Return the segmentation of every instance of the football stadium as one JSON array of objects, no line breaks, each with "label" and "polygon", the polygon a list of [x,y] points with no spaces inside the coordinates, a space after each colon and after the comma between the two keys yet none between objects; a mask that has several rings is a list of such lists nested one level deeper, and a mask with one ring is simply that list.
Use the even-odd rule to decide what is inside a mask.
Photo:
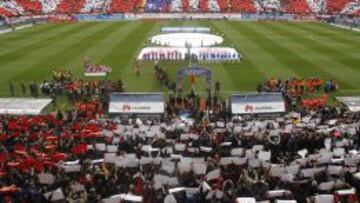
[{"label": "football stadium", "polygon": [[153,203],[360,203],[360,0],[0,0],[0,203],[131,203],[136,202]]}]

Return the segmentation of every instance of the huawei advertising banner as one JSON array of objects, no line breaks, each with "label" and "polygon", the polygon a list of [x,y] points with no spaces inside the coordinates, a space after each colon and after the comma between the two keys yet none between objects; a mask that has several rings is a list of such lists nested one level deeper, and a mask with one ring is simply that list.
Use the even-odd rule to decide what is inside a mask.
[{"label": "huawei advertising banner", "polygon": [[281,113],[285,112],[285,104],[281,93],[260,93],[262,94],[252,93],[254,94],[249,94],[235,95],[231,96],[231,106],[232,114],[256,114],[277,113]]},{"label": "huawei advertising banner", "polygon": [[163,114],[165,110],[164,99],[163,94],[159,93],[151,94],[153,93],[114,93],[110,95],[109,113],[118,113],[141,114]]}]

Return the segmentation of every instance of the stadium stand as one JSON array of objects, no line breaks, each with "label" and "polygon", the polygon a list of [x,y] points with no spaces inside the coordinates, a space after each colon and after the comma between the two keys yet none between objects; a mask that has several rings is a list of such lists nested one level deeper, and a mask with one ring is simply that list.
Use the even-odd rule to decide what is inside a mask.
[{"label": "stadium stand", "polygon": [[172,12],[180,12],[184,9],[182,7],[183,3],[182,5],[182,0],[173,0],[172,2],[171,0],[170,9]]},{"label": "stadium stand", "polygon": [[308,4],[307,4],[306,0],[291,0],[287,1],[283,1],[282,4],[283,9],[286,13],[290,13],[303,14],[310,13],[311,11]]},{"label": "stadium stand", "polygon": [[219,12],[220,10],[218,3],[218,1],[216,0],[209,0],[208,5],[209,11],[212,12]]},{"label": "stadium stand", "polygon": [[8,1],[0,1],[0,15],[3,15],[8,17],[15,16],[22,14],[24,11],[25,10],[14,1],[12,0]]},{"label": "stadium stand", "polygon": [[347,4],[351,2],[350,0],[340,0],[334,1],[328,0],[326,4],[327,11],[328,13],[337,14],[344,9]]},{"label": "stadium stand", "polygon": [[85,3],[85,4],[81,11],[83,13],[103,13],[109,10],[109,9],[111,5],[111,0],[86,0]]},{"label": "stadium stand", "polygon": [[279,0],[253,0],[255,7],[258,10],[256,11],[265,12],[276,12],[281,10],[281,5]]},{"label": "stadium stand", "polygon": [[171,12],[171,1],[169,0],[167,0],[165,5],[164,6],[162,10],[165,12]]},{"label": "stadium stand", "polygon": [[83,8],[85,4],[85,0],[62,0],[58,6],[57,5],[56,13],[67,14],[76,13],[80,13],[81,9]]},{"label": "stadium stand", "polygon": [[136,1],[120,0],[113,0],[111,6],[111,13],[125,13],[134,11],[137,2]]},{"label": "stadium stand", "polygon": [[40,2],[36,0],[33,1],[29,0],[14,0],[19,4],[17,5],[21,5],[25,12],[31,13],[34,14],[39,14],[43,13],[42,6]]},{"label": "stadium stand", "polygon": [[256,9],[252,1],[250,0],[232,0],[230,6],[231,4],[231,10],[237,12],[254,13],[256,12]]},{"label": "stadium stand", "polygon": [[[224,119],[227,110],[225,98],[211,96],[206,102],[193,92],[185,96],[170,96],[166,102],[164,119],[110,118],[105,113],[107,105],[106,93],[122,91],[123,84],[121,80],[117,82],[92,80],[85,81],[72,78],[71,73],[55,72],[52,80],[44,81],[40,86],[42,94],[47,95],[53,92],[67,96],[75,103],[72,111],[32,116],[21,116],[0,115],[2,123],[0,138],[0,175],[1,179],[0,196],[8,202],[101,202],[105,203],[134,202],[154,203],[213,202],[236,203],[260,202],[357,203],[360,180],[359,166],[360,162],[360,114],[352,113],[342,106],[328,106],[322,103],[316,108],[310,107],[303,110],[265,118],[248,118],[235,116]],[[290,91],[297,89],[303,95],[307,92],[319,91],[324,84],[320,79],[308,78],[309,86],[297,79],[283,82],[277,79],[266,80],[262,92],[280,92],[284,84],[291,84],[285,88]],[[192,112],[194,121],[179,118],[180,112]],[[203,119],[202,104],[213,112],[209,118]],[[164,72],[157,69],[157,79],[162,81]],[[262,99],[268,101],[274,98],[270,96]],[[294,87],[306,85],[306,89]]]},{"label": "stadium stand", "polygon": [[354,1],[349,3],[345,6],[345,7],[341,12],[341,13],[346,14],[350,14],[360,16],[360,1]]},{"label": "stadium stand", "polygon": [[217,3],[218,1],[219,10],[220,12],[224,12],[228,11],[229,2],[226,0],[218,0]]},{"label": "stadium stand", "polygon": [[148,0],[146,4],[145,11],[152,12],[169,12],[173,10],[171,9],[175,9],[175,11],[179,10],[178,4],[172,4],[172,2],[168,0]]},{"label": "stadium stand", "polygon": [[89,13],[121,13],[142,12],[199,12],[203,13],[212,12],[231,12],[254,13],[258,12],[275,13],[314,14],[346,14],[359,15],[360,5],[360,1],[354,0],[12,0],[6,1],[2,0],[0,3],[0,12],[2,16],[19,16],[25,13],[30,14],[66,14]]},{"label": "stadium stand", "polygon": [[156,5],[157,1],[155,0],[147,0],[146,2],[145,11],[147,12],[156,11],[158,10],[158,6]]},{"label": "stadium stand", "polygon": [[[197,95],[193,89],[187,94],[168,94],[161,117],[143,118],[129,112],[113,116],[106,113],[110,109],[111,99],[108,95],[124,93],[124,83],[120,81],[75,78],[69,71],[54,71],[53,76],[39,84],[33,82],[29,85],[30,95],[26,94],[25,82],[23,96],[39,97],[51,97],[56,108],[56,95],[69,102],[69,109],[33,116],[18,115],[19,111],[13,115],[7,111],[0,112],[0,202],[40,202],[121,203],[126,202],[163,203],[192,202],[253,203],[257,202],[296,203],[359,203],[360,184],[360,114],[337,102],[328,105],[330,93],[338,90],[339,86],[336,80],[310,77],[305,79],[291,78],[287,80],[272,78],[258,86],[258,95],[269,95],[252,103],[271,103],[274,93],[284,98],[284,111],[262,117],[249,101],[244,109],[247,113],[232,113],[231,100],[221,97],[219,81],[215,85],[215,95],[210,91],[208,96]],[[306,14],[312,13],[360,15],[360,1],[342,0],[9,0],[0,0],[0,18],[32,14],[125,13],[143,10],[147,12],[234,12],[251,13],[264,12]],[[171,80],[166,71],[155,64],[155,76],[160,85],[171,92],[176,92],[176,83]],[[84,72],[103,72],[105,67],[85,63]],[[121,105],[121,110],[131,111],[133,104]],[[41,48],[49,39],[42,43],[30,42]],[[190,75],[190,83],[195,83],[195,75]],[[351,25],[356,21],[344,15]],[[360,103],[350,101],[356,108],[360,108]],[[265,104],[260,110],[270,110]],[[82,43],[91,40],[87,36]],[[33,22],[36,18],[25,18]],[[153,107],[143,106],[139,110]],[[24,54],[32,49],[26,48]]]},{"label": "stadium stand", "polygon": [[209,12],[209,0],[200,0],[199,3],[200,11],[203,12]]},{"label": "stadium stand", "polygon": [[16,15],[15,14],[11,12],[10,11],[0,7],[0,16],[4,16],[9,17]]},{"label": "stadium stand", "polygon": [[198,12],[199,10],[199,0],[189,0],[189,6],[190,12]]},{"label": "stadium stand", "polygon": [[190,11],[189,0],[181,0],[182,10],[184,12],[189,12]]},{"label": "stadium stand", "polygon": [[56,9],[61,0],[39,0],[40,4],[41,2],[42,8],[42,13],[51,13],[55,12]]},{"label": "stadium stand", "polygon": [[326,8],[326,1],[324,0],[309,0],[307,1],[309,6],[312,11],[312,12],[317,13],[324,13]]}]

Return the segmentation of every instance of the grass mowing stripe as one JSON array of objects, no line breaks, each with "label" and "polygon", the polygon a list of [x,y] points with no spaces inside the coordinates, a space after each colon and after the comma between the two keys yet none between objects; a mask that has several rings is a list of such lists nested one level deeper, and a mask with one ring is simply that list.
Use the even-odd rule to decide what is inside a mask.
[{"label": "grass mowing stripe", "polygon": [[264,35],[258,35],[258,33],[251,29],[248,29],[249,26],[254,26],[252,21],[251,23],[247,22],[243,22],[238,26],[235,27],[242,38],[247,40],[239,42],[244,44],[240,46],[246,46],[246,44],[250,44],[250,45],[244,54],[248,54],[244,57],[250,58],[253,62],[257,66],[267,75],[267,78],[274,77],[284,78],[293,77],[299,76],[298,73],[289,68],[288,64],[284,63],[276,56],[276,52],[272,51],[270,46],[268,46],[269,41],[262,36]]},{"label": "grass mowing stripe", "polygon": [[[329,33],[325,30],[328,30],[332,28],[324,28],[322,27],[318,24],[301,24],[301,28],[304,33],[306,34],[310,32],[310,33],[314,34],[320,38],[319,42],[320,41],[325,44],[330,44],[328,43],[324,43],[328,40],[330,42],[336,42],[343,45],[347,47],[349,47],[358,51],[360,50],[360,35],[356,38],[349,38],[348,34],[342,33]],[[348,37],[344,38],[343,39],[342,35],[346,35]]]},{"label": "grass mowing stripe", "polygon": [[[33,64],[44,62],[47,55],[57,50],[58,46],[61,42],[67,43],[66,40],[71,37],[77,34],[80,36],[83,34],[81,32],[87,31],[92,28],[97,24],[93,23],[82,23],[80,24],[73,24],[77,27],[71,29],[71,32],[69,32],[69,28],[66,32],[58,34],[59,37],[53,39],[56,41],[49,41],[47,46],[45,48],[34,51],[30,54],[12,62],[7,64],[6,69],[0,69],[0,85],[0,89],[8,91],[8,86],[6,83],[12,79],[14,83],[18,83],[22,80],[29,80],[33,78],[33,74],[37,74],[37,80],[43,79],[52,75],[41,75],[46,71],[43,71],[47,68],[50,72],[51,68],[47,67],[44,69],[44,67],[39,67]],[[19,77],[15,78],[15,76],[20,74],[30,68],[32,70],[27,74],[23,75],[23,77]]]},{"label": "grass mowing stripe", "polygon": [[[202,21],[137,21],[126,24],[117,23],[112,29],[108,28],[109,23],[104,22],[98,23],[93,27],[63,36],[55,31],[57,30],[70,29],[80,24],[66,25],[42,25],[27,29],[13,34],[0,37],[0,45],[3,40],[7,45],[0,48],[3,52],[14,52],[9,48],[18,49],[21,53],[21,47],[25,47],[37,41],[45,46],[34,45],[35,49],[29,49],[30,51],[17,59],[7,62],[5,66],[0,66],[0,84],[6,84],[6,91],[8,87],[7,83],[10,79],[15,83],[24,80],[39,80],[50,77],[52,69],[67,66],[76,67],[81,63],[82,56],[89,56],[93,63],[115,64],[113,72],[107,77],[117,79],[120,75],[125,81],[126,89],[132,91],[155,91],[160,89],[159,85],[154,76],[153,63],[141,63],[141,74],[139,78],[136,77],[133,68],[134,58],[142,47],[149,44],[144,42],[149,34],[158,34],[160,25],[173,26],[194,26],[205,25],[213,28],[215,32],[226,33],[224,46],[235,46],[245,58],[241,63],[233,64],[221,63],[217,64],[209,63],[200,63],[201,66],[210,67],[213,72],[213,80],[220,80],[222,88],[226,94],[236,92],[240,90],[254,91],[257,84],[265,81],[265,76],[283,78],[299,75],[293,65],[282,62],[276,57],[288,57],[286,51],[290,50],[295,58],[294,64],[303,58],[316,65],[309,74],[313,75],[317,68],[339,79],[341,89],[360,88],[360,82],[357,71],[343,65],[338,60],[310,48],[297,35],[308,35],[318,42],[328,43],[327,46],[340,51],[349,50],[346,54],[355,58],[357,49],[346,45],[346,41],[357,42],[357,35],[333,29],[321,24],[318,32],[313,32],[317,25],[313,23],[303,25],[309,29],[298,29],[295,34],[284,33],[281,29],[288,27],[276,23],[258,24],[251,22]],[[187,61],[174,63],[161,62],[161,67],[166,69],[173,81],[175,81],[176,71],[181,67],[187,67]],[[269,43],[268,39],[281,45],[266,50],[258,44]],[[198,78],[196,84],[197,90],[203,90],[204,86],[203,78]],[[46,43],[42,42],[43,38],[50,38],[53,33],[60,36]],[[336,36],[338,32],[340,40],[345,39],[342,43],[332,39],[331,35]],[[18,41],[8,42],[5,38],[18,38]],[[82,73],[82,67],[72,71],[78,74]],[[265,36],[254,36],[252,29]],[[188,82],[187,77],[183,87],[189,87]],[[349,82],[353,85],[343,85],[343,81]],[[252,26],[247,31],[244,26]],[[96,33],[101,29],[103,33]],[[282,46],[288,50],[283,51]],[[326,37],[328,30],[330,34]],[[46,31],[45,27],[51,30]]]},{"label": "grass mowing stripe", "polygon": [[[77,29],[74,31],[61,36],[58,40],[49,42],[49,44],[46,48],[35,51],[27,56],[11,63],[6,66],[6,69],[1,69],[0,72],[0,89],[8,91],[8,86],[6,83],[11,80],[15,83],[18,83],[23,80],[27,81],[34,80],[38,81],[46,78],[51,77],[50,71],[55,67],[58,68],[60,67],[56,65],[58,58],[61,64],[60,56],[66,51],[61,48],[69,44],[69,41],[76,41],[75,35],[82,38],[94,29],[100,29],[96,26],[96,23],[82,23],[77,25]],[[52,53],[56,53],[50,61],[48,58]],[[99,27],[102,28],[103,26]]]},{"label": "grass mowing stripe", "polygon": [[[360,44],[360,33],[347,30],[340,28],[339,28],[322,23],[318,22],[313,22],[309,23],[299,23],[299,26],[296,26],[300,32],[305,34],[309,32],[313,32],[311,36],[317,36],[325,38],[323,39],[328,39],[344,45],[351,46],[354,48],[359,49],[360,47],[359,42]],[[293,23],[287,22],[283,24],[287,25],[293,25]]]},{"label": "grass mowing stripe", "polygon": [[133,41],[128,39],[133,37],[132,36],[141,31],[142,31],[142,25],[144,24],[139,24],[135,26],[137,27],[136,28],[127,33],[120,39],[116,40],[116,43],[113,44],[112,47],[104,57],[100,60],[101,63],[105,63],[109,64],[113,66],[116,66],[114,59],[120,59],[121,61],[128,60],[133,60],[132,56],[131,59],[127,58],[120,58],[120,52],[122,52],[126,51],[124,47],[128,48],[127,47],[123,45],[127,45]]},{"label": "grass mowing stripe", "polygon": [[[323,55],[335,60],[341,64],[351,69],[358,71],[357,65],[360,64],[360,60],[359,58],[355,58],[339,50],[312,39],[307,36],[302,35],[298,35],[298,39],[302,41],[304,45],[307,45],[310,49],[314,50]],[[286,23],[282,29],[282,30],[287,32],[290,34],[296,34],[299,30],[300,28],[293,24]],[[287,27],[290,29],[285,29],[283,28]]]},{"label": "grass mowing stripe", "polygon": [[123,71],[124,71],[125,66],[127,66],[133,62],[136,56],[138,48],[141,47],[144,42],[143,40],[147,36],[151,29],[155,24],[154,22],[141,22],[136,29],[135,29],[128,34],[127,37],[122,40],[118,41],[115,46],[113,46],[112,50],[102,59],[102,63],[106,63],[116,67],[118,67],[119,66],[123,68],[117,69],[119,74]]},{"label": "grass mowing stripe", "polygon": [[[261,49],[257,49],[257,45],[241,34],[238,28],[242,25],[239,23],[226,23],[221,21],[217,21],[213,23],[218,30],[222,30],[227,37],[225,37],[229,43],[233,43],[233,45],[240,53],[244,57],[240,63],[236,65],[225,64],[225,70],[229,72],[229,74],[233,81],[237,86],[236,90],[254,90],[254,87],[260,83],[262,83],[266,78],[272,76],[267,71],[263,69],[262,62],[258,63],[255,56],[253,54],[252,50],[257,50],[257,53],[263,54]],[[265,53],[264,55],[265,61],[270,61],[274,60]]]},{"label": "grass mowing stripe", "polygon": [[63,26],[58,26],[54,27],[50,26],[50,29],[47,30],[42,33],[37,35],[29,36],[26,39],[24,36],[23,40],[12,41],[8,44],[4,44],[4,46],[0,47],[0,55],[6,54],[12,52],[16,50],[20,50],[32,45],[39,43],[45,39],[50,38],[48,37],[53,36],[71,28],[76,26],[74,23],[73,25]]},{"label": "grass mowing stripe", "polygon": [[16,36],[17,37],[9,38],[4,38],[0,37],[0,45],[1,43],[0,51],[3,50],[5,50],[17,45],[18,44],[22,44],[30,41],[31,38],[31,42],[34,37],[42,38],[47,36],[49,32],[54,32],[66,26],[54,25],[55,24],[46,25],[48,24],[44,25],[43,25],[40,27],[35,26],[33,30],[35,30],[33,32],[29,33],[21,33]]},{"label": "grass mowing stripe", "polygon": [[302,25],[303,30],[306,30],[311,31],[322,37],[326,38],[330,40],[335,41],[346,46],[347,46],[357,49],[355,50],[359,50],[360,48],[360,36],[356,37],[358,38],[352,38],[354,39],[349,38],[349,34],[348,33],[328,32],[332,27],[324,27],[320,26],[320,23],[315,24],[311,23],[313,24],[308,24]]},{"label": "grass mowing stripe", "polygon": [[55,27],[58,25],[50,24],[43,24],[41,25],[35,25],[32,27],[26,29],[18,30],[17,31],[2,35],[0,35],[0,41],[5,40],[10,41],[14,41],[25,38],[31,38],[31,36],[41,33],[45,30],[48,29],[49,26],[53,26]]},{"label": "grass mowing stripe", "polygon": [[[350,30],[337,27],[332,26],[326,23],[318,22],[311,22],[304,24],[312,25],[316,25],[319,29],[323,29],[324,30],[324,34],[329,35],[327,34],[331,35],[332,34],[341,37],[345,39],[354,39],[359,37],[359,32],[357,32]],[[347,37],[344,37],[345,36]]]},{"label": "grass mowing stripe", "polygon": [[[54,53],[48,57],[43,61],[41,61],[24,71],[14,77],[15,78],[23,78],[27,75],[32,75],[27,80],[38,80],[46,75],[47,77],[51,77],[51,70],[54,66],[61,67],[65,64],[72,60],[76,57],[82,54],[84,50],[86,50],[93,46],[97,44],[99,39],[106,38],[117,25],[117,22],[110,23],[105,23],[99,24],[95,28],[93,32],[86,32],[79,41],[72,41],[75,43],[68,44],[63,46]],[[35,67],[41,67],[43,71],[32,72]]]},{"label": "grass mowing stripe", "polygon": [[76,33],[95,25],[96,24],[93,23],[89,24],[80,24],[74,27],[64,27],[67,28],[61,31],[63,32],[58,32],[51,36],[44,39],[39,42],[34,42],[18,50],[18,49],[12,51],[8,53],[1,55],[0,56],[0,65],[2,66],[6,66],[7,64],[20,59],[26,56],[42,49],[47,49],[48,45],[56,41],[65,39],[67,35],[68,36],[74,33]]},{"label": "grass mowing stripe", "polygon": [[[238,80],[237,74],[244,74],[244,68],[240,69],[240,63],[227,63],[223,62],[219,63],[211,63],[201,62],[200,66],[208,67],[211,69],[213,78],[211,79],[213,80],[212,85],[215,89],[215,82],[218,81],[221,83],[221,88],[232,91],[236,91],[239,87],[244,88],[248,88],[250,85],[253,89],[255,87],[251,84],[250,84],[245,80]],[[208,27],[212,30],[211,32],[215,34],[221,33],[219,29],[213,24],[209,21],[196,21],[195,20],[196,24],[190,24],[193,26],[198,26],[196,27],[203,26]],[[201,83],[201,90],[206,90],[205,81],[203,77]],[[224,37],[224,41],[223,46],[232,43],[231,40]],[[191,87],[190,82],[188,82],[188,88],[190,91]],[[238,71],[242,69],[241,73]],[[260,73],[261,77],[263,75]]]},{"label": "grass mowing stripe", "polygon": [[58,26],[57,29],[49,29],[49,31],[39,35],[31,36],[31,38],[25,38],[27,39],[17,41],[10,44],[1,48],[0,49],[0,56],[6,54],[13,53],[17,53],[15,52],[20,51],[23,49],[27,49],[27,48],[35,45],[40,43],[46,39],[51,38],[49,37],[54,37],[58,35],[67,30],[71,29],[72,27],[76,27],[75,23],[74,25],[70,26]]},{"label": "grass mowing stripe", "polygon": [[[131,35],[130,35],[132,39],[138,39],[131,44],[127,46],[127,52],[124,52],[124,50],[119,50],[121,58],[125,58],[130,59],[122,62],[123,68],[118,71],[124,80],[127,87],[132,91],[152,91],[156,90],[157,86],[157,82],[154,77],[154,69],[151,67],[144,67],[141,69],[141,73],[139,78],[135,76],[134,67],[133,69],[134,63],[134,56],[135,58],[142,47],[142,44],[145,44],[148,39],[150,33],[152,33],[159,29],[163,22],[149,22],[143,21],[139,27],[137,33],[136,31]],[[122,43],[126,43],[126,38]]]},{"label": "grass mowing stripe", "polygon": [[266,35],[259,32],[252,28],[253,24],[254,23],[244,22],[239,25],[236,28],[239,34],[245,38],[251,45],[249,50],[247,50],[251,58],[256,65],[259,64],[262,71],[266,73],[268,77],[275,77],[286,78],[293,77],[302,76],[303,72],[296,71],[289,66],[292,63],[288,60],[288,56],[279,56],[284,54],[283,50],[277,46],[276,42],[272,41],[272,40],[265,37]]},{"label": "grass mowing stripe", "polygon": [[86,56],[90,59],[92,63],[97,64],[105,57],[111,50],[115,45],[115,41],[121,40],[126,36],[127,36],[129,31],[131,31],[135,27],[137,26],[133,23],[127,22],[119,22],[115,24],[114,25],[114,29],[108,33],[110,34],[100,40],[99,40],[97,44],[91,47],[82,53],[82,56],[79,56],[75,58],[65,65],[63,67],[72,69],[72,73],[75,75],[79,76],[83,76],[84,74],[82,66],[83,62],[83,58]]},{"label": "grass mowing stripe", "polygon": [[[275,39],[268,43],[271,48],[274,49],[274,53],[279,53],[283,52],[283,54],[276,54],[277,58],[285,63],[287,63],[289,67],[298,66],[294,68],[292,68],[304,77],[321,77],[325,79],[333,78],[334,76],[333,74],[328,72],[321,68],[315,63],[307,58],[309,57],[305,57],[295,49],[293,49],[285,43],[281,44],[277,42],[282,40]],[[271,23],[269,24],[267,23],[260,27],[259,33],[266,32],[261,28],[267,28],[267,32],[271,31],[275,33],[279,33],[277,29],[275,28],[274,24],[281,26],[277,23]],[[294,32],[293,35],[281,35],[287,40],[289,36],[292,36],[293,38],[298,40],[299,36]],[[351,85],[345,80],[340,80],[339,78],[339,82],[341,82],[342,86],[351,87]],[[262,36],[267,37],[269,41],[270,40],[268,36]],[[270,37],[272,33],[268,33]],[[267,25],[273,25],[271,26],[266,26]]]},{"label": "grass mowing stripe", "polygon": [[[357,87],[360,83],[356,84],[357,79],[352,77],[355,73],[353,69],[345,68],[339,69],[339,66],[342,67],[337,61],[327,57],[313,50],[306,46],[304,42],[298,39],[298,36],[288,32],[281,24],[271,24],[266,28],[274,32],[273,38],[283,42],[284,46],[285,45],[294,52],[296,52],[304,58],[306,58],[314,64],[316,64],[317,69],[321,69],[323,72],[327,72],[332,78],[336,78],[342,87],[348,88],[352,88]],[[327,77],[323,79],[328,79]]]},{"label": "grass mowing stripe", "polygon": [[[228,76],[231,81],[231,86],[234,86],[230,89],[226,88],[228,81],[222,81],[222,85],[224,89],[231,90],[253,90],[259,82],[265,81],[265,77],[253,63],[249,58],[245,57],[240,63],[232,64],[222,64],[222,67],[218,68],[223,68],[226,72]],[[240,54],[244,54],[242,52],[241,45],[237,45],[243,43],[239,41],[234,41],[231,37],[230,33],[238,33],[234,28],[227,24],[221,24],[217,21],[215,22],[207,22],[207,25],[212,27],[216,33],[222,33],[223,36],[226,42],[224,43],[232,44],[235,49],[239,50]],[[240,77],[245,76],[247,77]]]}]

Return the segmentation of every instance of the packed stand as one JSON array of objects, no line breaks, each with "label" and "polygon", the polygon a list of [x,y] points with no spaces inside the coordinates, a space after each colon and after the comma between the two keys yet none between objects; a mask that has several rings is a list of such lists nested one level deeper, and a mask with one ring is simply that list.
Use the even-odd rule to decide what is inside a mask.
[{"label": "packed stand", "polygon": [[132,1],[116,0],[112,0],[111,8],[111,12],[114,13],[123,13],[134,12],[136,7],[137,7],[136,3],[137,3],[136,1]]},{"label": "packed stand", "polygon": [[353,15],[356,16],[360,16],[360,2],[358,1],[355,1],[348,3],[345,7],[341,12],[343,14]]},{"label": "packed stand", "polygon": [[227,12],[229,9],[229,2],[226,0],[218,0],[217,3],[219,7],[219,12]]},{"label": "packed stand", "polygon": [[[265,84],[261,84],[257,87],[258,92],[281,92],[284,96],[287,107],[291,109],[298,109],[299,106],[309,109],[314,109],[322,107],[326,105],[329,97],[325,94],[336,91],[339,88],[336,80],[329,80],[325,81],[319,78],[312,78],[304,79],[292,78],[284,81],[279,79],[272,78],[264,83]],[[318,94],[323,94],[319,96]]]},{"label": "packed stand", "polygon": [[0,3],[0,9],[1,15],[10,17],[27,14],[67,14],[90,13],[127,13],[143,11],[146,12],[199,12],[203,13],[214,12],[231,12],[254,13],[290,13],[302,15],[313,14],[343,14],[358,15],[360,9],[359,5],[359,1],[353,0],[292,0],[288,1],[280,0],[195,0],[147,0],[143,1],[137,0],[35,0],[31,1],[27,0],[2,0]]},{"label": "packed stand", "polygon": [[62,0],[58,5],[56,9],[56,13],[67,14],[80,13],[85,4],[85,0]]},{"label": "packed stand", "polygon": [[[75,105],[73,110],[56,112],[51,114],[30,117],[4,115],[0,117],[0,197],[6,202],[100,202],[120,202],[125,201],[178,203],[187,202],[235,202],[237,198],[253,197],[258,201],[269,200],[295,200],[299,202],[314,202],[318,199],[329,199],[333,202],[358,202],[357,191],[360,191],[360,114],[347,112],[342,106],[329,106],[324,104],[315,108],[306,108],[299,111],[291,111],[283,115],[263,118],[245,118],[229,115],[227,100],[220,97],[220,83],[216,81],[214,97],[209,91],[208,99],[203,99],[192,90],[188,95],[170,95],[166,104],[166,115],[160,119],[141,119],[130,117],[126,119],[111,118],[106,113],[109,101],[105,99],[108,92],[122,91],[123,85],[121,79],[117,82],[75,79],[70,71],[59,70],[54,72],[51,80],[43,82],[40,86],[41,93],[45,95],[57,95],[66,94]],[[259,91],[276,92],[281,91],[285,94],[295,94],[301,97],[328,88],[336,87],[336,81],[324,81],[318,78],[311,78],[303,80],[293,78],[283,82],[274,78],[259,86]],[[167,72],[155,65],[156,76],[163,85],[170,83]],[[31,94],[39,94],[35,83],[30,83]],[[26,83],[21,83],[22,87],[26,90]]]},{"label": "packed stand", "polygon": [[311,9],[310,9],[308,4],[306,0],[290,0],[288,1],[283,1],[284,4],[282,6],[286,14],[287,13],[303,14],[307,14],[311,13]]},{"label": "packed stand", "polygon": [[327,1],[326,8],[327,6],[327,11],[330,13],[335,14],[339,14],[345,7],[349,2],[352,2],[348,0],[338,0],[336,1]]},{"label": "packed stand", "polygon": [[56,11],[58,4],[62,1],[60,0],[39,0],[40,4],[41,2],[42,8],[42,12],[45,13],[51,13],[55,12],[55,9]]},{"label": "packed stand", "polygon": [[16,3],[16,1],[12,0],[8,0],[10,1],[0,1],[0,16],[4,16],[9,17],[17,16],[23,14],[24,10],[23,8]]},{"label": "packed stand", "polygon": [[256,13],[256,9],[252,1],[253,0],[232,0],[231,3],[231,8],[233,11],[247,13]]},{"label": "packed stand", "polygon": [[35,1],[23,0],[15,0],[19,6],[20,5],[24,10],[24,12],[28,13],[37,14],[41,14],[43,13],[42,6],[40,2],[36,0]]},{"label": "packed stand", "polygon": [[11,12],[5,9],[0,7],[0,16],[10,17],[15,15],[14,14],[14,13]]},{"label": "packed stand", "polygon": [[256,8],[258,12],[263,13],[276,13],[280,11],[281,11],[281,5],[279,0],[253,0],[255,7]]},{"label": "packed stand", "polygon": [[183,1],[181,0],[173,0],[172,2],[171,0],[170,9],[172,12],[182,12],[183,10]]},{"label": "packed stand", "polygon": [[81,12],[86,13],[104,13],[108,11],[111,7],[111,0],[86,0],[83,8],[82,8]]},{"label": "packed stand", "polygon": [[209,12],[220,12],[220,8],[218,2],[218,0],[209,0],[208,3],[208,8]]},{"label": "packed stand", "polygon": [[[325,107],[320,111],[307,111],[303,115],[293,112],[274,118],[247,120],[237,117],[227,120],[215,115],[207,119],[184,119],[178,116],[169,116],[162,120],[152,120],[142,121],[138,119],[121,120],[109,119],[103,112],[97,99],[84,103],[77,103],[75,111],[59,112],[55,114],[31,117],[21,116],[1,116],[1,146],[0,160],[1,164],[0,193],[2,199],[9,202],[97,202],[101,199],[105,202],[120,202],[125,199],[134,199],[146,202],[234,202],[237,197],[254,197],[257,201],[264,200],[286,199],[301,202],[315,200],[319,195],[328,194],[336,202],[357,202],[356,191],[359,191],[360,138],[359,115],[350,114],[340,107]],[[170,98],[168,107],[187,105],[185,99]]]},{"label": "packed stand", "polygon": [[181,0],[182,11],[185,12],[189,12],[190,10],[190,5],[189,0]]}]

